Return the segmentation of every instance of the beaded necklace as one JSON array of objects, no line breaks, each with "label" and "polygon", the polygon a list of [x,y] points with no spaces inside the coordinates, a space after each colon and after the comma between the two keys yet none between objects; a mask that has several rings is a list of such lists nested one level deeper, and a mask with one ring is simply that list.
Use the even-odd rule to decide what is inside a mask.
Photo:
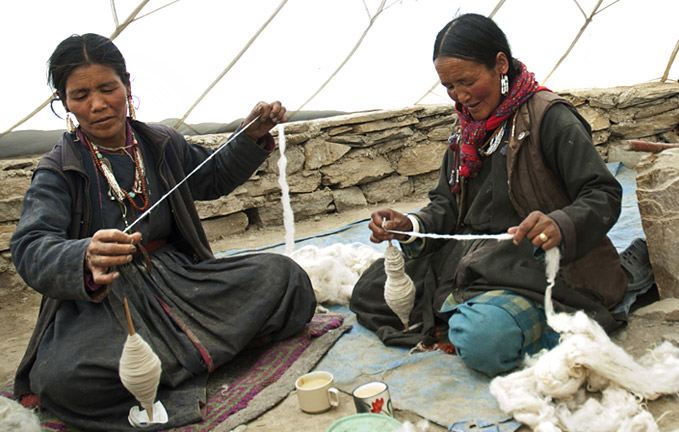
[{"label": "beaded necklace", "polygon": [[[135,166],[135,175],[133,185],[130,191],[126,191],[119,186],[111,167],[110,161],[104,157],[96,144],[92,143],[86,135],[81,134],[89,150],[95,164],[109,185],[109,189],[108,194],[111,200],[116,200],[120,205],[123,218],[126,226],[128,226],[126,217],[127,213],[127,209],[125,205],[126,199],[134,209],[142,212],[148,208],[149,202],[145,178],[145,169],[142,154],[135,136],[133,132],[128,130],[131,135],[131,145],[121,148],[127,155],[131,157]],[[130,155],[126,149],[132,146],[132,155]],[[142,203],[138,204],[136,201],[138,197]]]},{"label": "beaded necklace", "polygon": [[478,153],[482,156],[488,156],[492,154],[498,147],[502,140],[506,131],[507,125],[507,120],[505,120],[500,127],[496,128],[491,136],[482,146],[478,148]]},{"label": "beaded necklace", "polygon": [[511,137],[514,133],[515,127],[516,113],[510,117],[504,120],[500,127],[496,128],[496,129],[491,136],[478,150],[479,154],[482,156],[488,156],[495,152],[495,151],[503,140],[503,138],[507,131],[510,120],[512,125]]}]

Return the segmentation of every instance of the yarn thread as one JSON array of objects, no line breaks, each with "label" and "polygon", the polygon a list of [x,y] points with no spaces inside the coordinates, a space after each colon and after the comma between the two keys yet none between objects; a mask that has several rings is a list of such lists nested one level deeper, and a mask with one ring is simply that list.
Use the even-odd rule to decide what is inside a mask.
[{"label": "yarn thread", "polygon": [[355,284],[362,273],[374,262],[379,258],[380,254],[372,247],[359,243],[346,244],[338,243],[322,248],[312,245],[306,245],[295,251],[294,238],[295,229],[294,222],[294,215],[290,202],[289,188],[286,173],[287,162],[284,124],[278,124],[278,139],[280,156],[277,164],[279,171],[279,184],[281,188],[281,200],[283,211],[285,234],[285,248],[284,253],[292,259],[304,269],[311,281],[317,303],[336,304],[348,305]]},{"label": "yarn thread", "polygon": [[124,233],[129,233],[132,228],[141,220],[145,217],[157,206],[179,187],[189,178],[210,160],[233,141],[238,136],[250,127],[253,123],[259,119],[261,115],[259,115],[241,129],[236,132],[223,144],[212,153],[201,163],[197,166],[187,175],[167,192],[155,203],[145,211],[131,224],[125,228]]},{"label": "yarn thread", "polygon": [[129,335],[128,336],[124,346],[122,355],[120,360],[119,373],[122,383],[135,397],[147,412],[150,420],[153,421],[153,405],[154,405],[162,369],[160,360],[150,347],[148,343],[143,340],[139,334]]},{"label": "yarn thread", "polygon": [[385,272],[387,277],[385,282],[384,293],[385,302],[390,308],[399,318],[403,324],[406,332],[409,328],[409,319],[410,313],[414,305],[416,293],[414,283],[406,273],[404,268],[405,264],[402,252],[390,242],[384,254],[384,264]]},{"label": "yarn thread", "polygon": [[153,421],[153,409],[162,370],[160,359],[153,351],[149,344],[134,331],[126,295],[122,297],[128,326],[128,334],[119,363],[119,375],[123,385],[140,403],[147,413],[149,420]]},{"label": "yarn thread", "polygon": [[427,233],[423,233],[411,231],[402,231],[385,229],[386,232],[405,235],[413,237],[441,239],[467,240],[490,239],[500,240],[500,241],[513,239],[513,234],[504,233],[498,234],[447,234]]},{"label": "yarn thread", "polygon": [[285,233],[285,254],[289,256],[294,251],[294,235],[295,231],[294,222],[294,215],[291,207],[289,191],[289,186],[287,182],[287,175],[286,171],[287,163],[287,158],[285,154],[286,148],[286,141],[284,129],[284,124],[280,123],[278,127],[279,150],[280,154],[277,166],[279,169],[279,177],[278,181],[281,188],[281,199],[283,210]]}]

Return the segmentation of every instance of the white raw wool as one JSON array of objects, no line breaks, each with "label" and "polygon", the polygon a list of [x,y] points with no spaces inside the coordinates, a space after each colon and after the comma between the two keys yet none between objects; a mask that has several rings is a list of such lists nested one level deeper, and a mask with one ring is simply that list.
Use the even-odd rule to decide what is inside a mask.
[{"label": "white raw wool", "polygon": [[40,422],[36,414],[15,401],[6,397],[0,396],[0,430],[4,432],[41,432]]},{"label": "white raw wool", "polygon": [[295,229],[294,222],[294,215],[290,202],[289,187],[287,183],[286,174],[287,159],[285,155],[286,143],[283,123],[278,125],[278,134],[280,157],[278,162],[279,176],[279,184],[281,188],[281,201],[284,215],[285,239],[285,254],[297,262],[306,272],[311,280],[318,305],[322,303],[348,305],[354,285],[364,270],[368,268],[380,255],[374,248],[358,243],[354,243],[349,245],[338,243],[322,248],[310,244],[295,251],[294,238]]},{"label": "white raw wool", "polygon": [[120,360],[119,373],[122,383],[135,397],[146,411],[150,420],[153,420],[153,407],[160,379],[161,371],[161,361],[148,344],[136,333],[127,337]]},{"label": "white raw wool", "polygon": [[545,309],[549,326],[561,334],[560,344],[549,351],[545,350],[526,360],[525,368],[503,377],[497,377],[491,381],[490,390],[498,401],[501,409],[537,432],[565,431],[580,432],[657,431],[658,427],[652,415],[644,409],[643,401],[655,399],[664,394],[675,394],[679,392],[679,349],[667,341],[636,361],[609,339],[603,328],[581,311],[571,314],[554,312],[551,297],[552,289],[560,258],[558,250],[554,248],[547,251],[546,264],[548,285],[545,297]]},{"label": "white raw wool", "polygon": [[307,273],[310,277],[317,301],[319,303],[348,305],[354,285],[364,270],[380,257],[380,253],[370,246],[359,243],[345,244],[337,243],[323,248],[307,245],[292,252],[289,256],[299,264]]},{"label": "white raw wool", "polygon": [[414,425],[409,421],[404,422],[399,428],[393,432],[425,432],[429,430],[429,423],[426,419],[418,422]]},{"label": "white raw wool", "polygon": [[387,278],[385,282],[384,293],[385,301],[390,308],[399,318],[404,325],[406,332],[409,327],[409,317],[415,301],[415,287],[409,276],[405,273],[404,266],[404,259],[401,251],[390,242],[384,254],[384,265]]}]

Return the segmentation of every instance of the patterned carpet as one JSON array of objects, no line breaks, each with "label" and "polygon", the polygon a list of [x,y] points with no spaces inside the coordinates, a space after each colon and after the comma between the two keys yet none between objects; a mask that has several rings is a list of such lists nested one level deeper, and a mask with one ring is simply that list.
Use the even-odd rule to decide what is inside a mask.
[{"label": "patterned carpet", "polygon": [[[232,376],[222,373],[219,378],[228,384],[219,391],[212,392],[207,405],[207,414],[204,420],[200,423],[168,430],[168,432],[186,432],[207,431],[211,430],[237,412],[247,409],[248,405],[253,398],[269,386],[277,381],[300,357],[312,344],[319,337],[341,326],[345,317],[340,314],[316,314],[303,332],[296,337],[272,344],[269,348],[262,349],[262,354],[244,371],[240,368],[232,368],[238,376]],[[46,411],[42,411],[40,415],[43,431],[52,432],[82,432],[78,429],[67,425]],[[0,387],[0,395],[11,398],[13,394],[13,381]],[[293,391],[294,387],[287,391]]]}]

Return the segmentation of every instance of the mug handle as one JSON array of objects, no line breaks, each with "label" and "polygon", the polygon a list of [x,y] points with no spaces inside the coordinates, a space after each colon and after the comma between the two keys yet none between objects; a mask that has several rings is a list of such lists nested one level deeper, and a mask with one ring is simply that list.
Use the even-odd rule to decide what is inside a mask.
[{"label": "mug handle", "polygon": [[327,390],[329,403],[333,407],[338,407],[340,402],[338,389],[337,389],[333,387]]}]

